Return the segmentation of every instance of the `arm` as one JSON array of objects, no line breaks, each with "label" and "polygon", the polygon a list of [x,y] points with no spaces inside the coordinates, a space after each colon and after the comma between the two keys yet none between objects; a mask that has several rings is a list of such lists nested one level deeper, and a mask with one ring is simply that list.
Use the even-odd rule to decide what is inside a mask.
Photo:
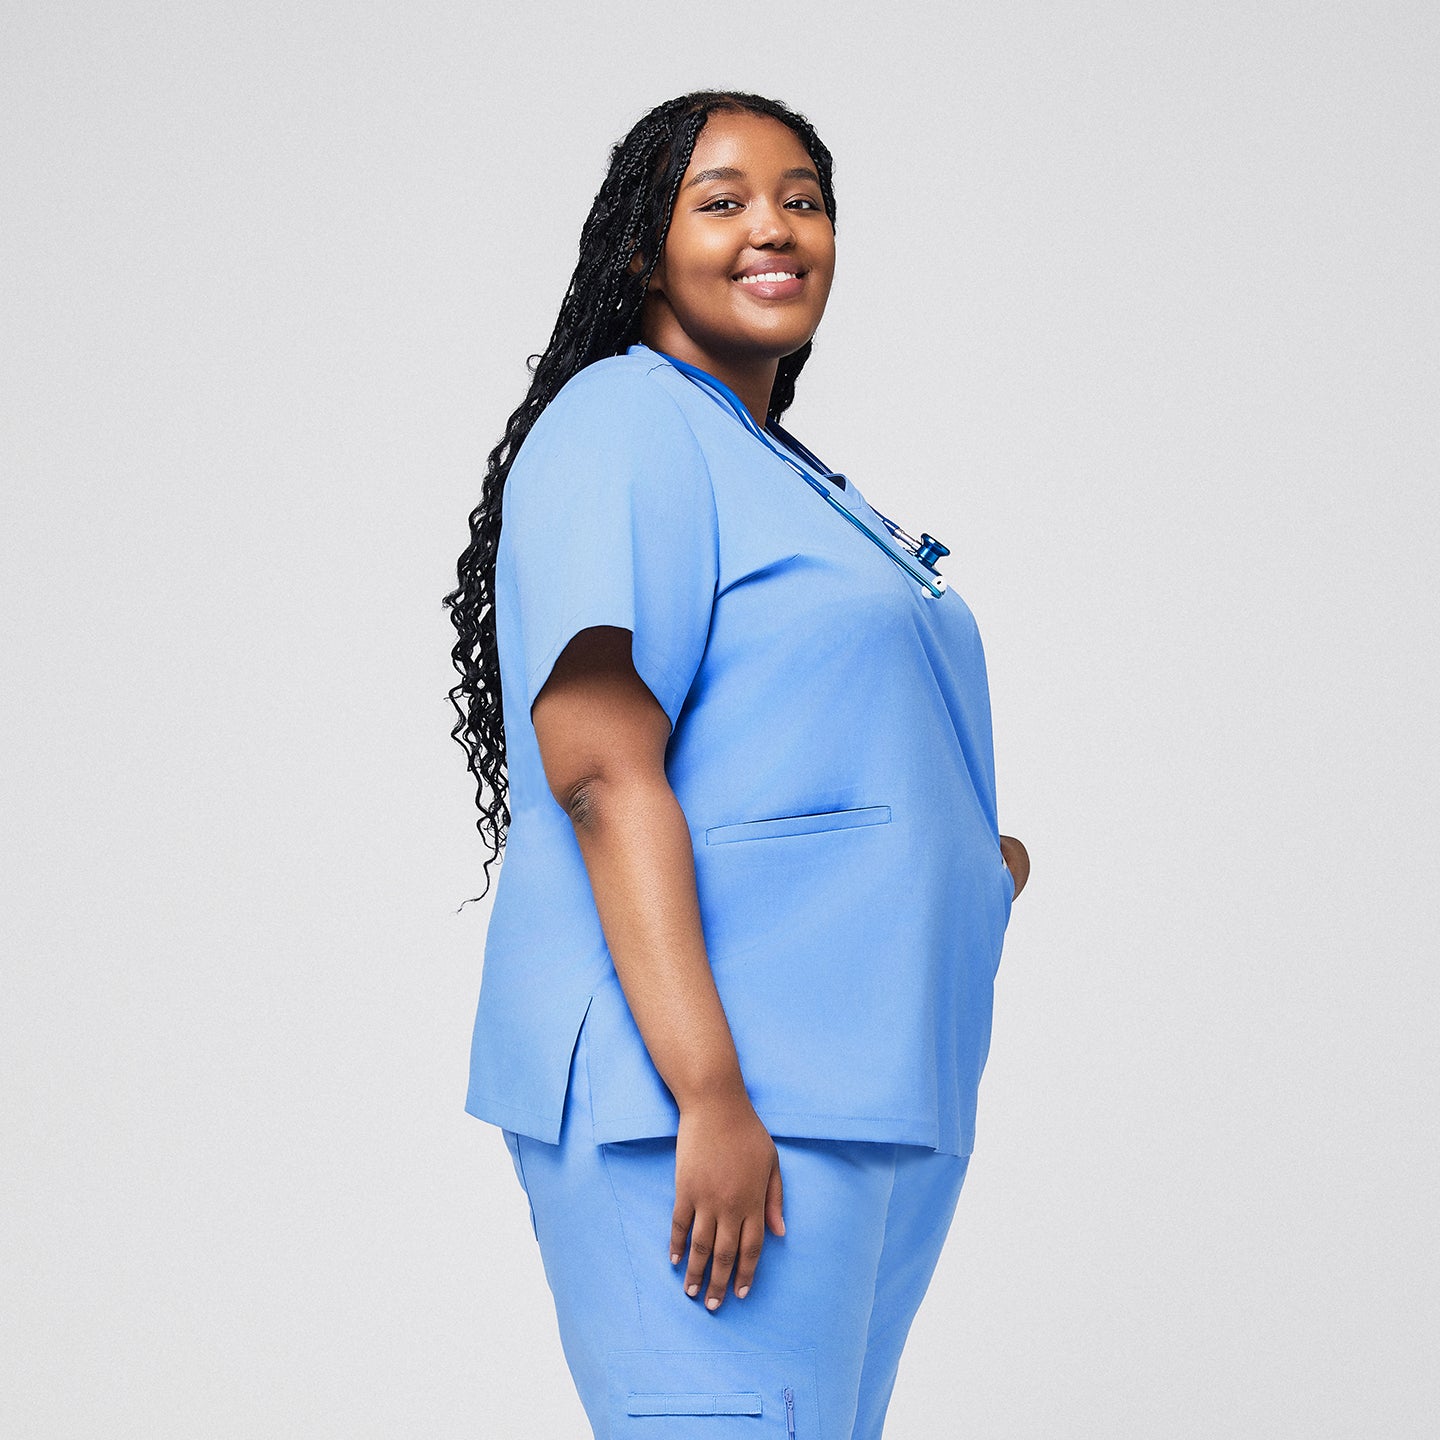
[{"label": "arm", "polygon": [[753,1280],[767,1221],[777,1234],[784,1233],[778,1152],[750,1102],[705,948],[689,828],[663,768],[670,727],[666,714],[634,669],[628,629],[595,625],[580,632],[566,647],[534,702],[532,717],[550,790],[572,821],[620,984],[653,1062],[680,1107],[671,1255],[679,1255],[694,1224],[685,1288],[702,1285],[706,1260],[714,1253],[706,1304],[716,1309],[733,1271],[740,1298]]}]

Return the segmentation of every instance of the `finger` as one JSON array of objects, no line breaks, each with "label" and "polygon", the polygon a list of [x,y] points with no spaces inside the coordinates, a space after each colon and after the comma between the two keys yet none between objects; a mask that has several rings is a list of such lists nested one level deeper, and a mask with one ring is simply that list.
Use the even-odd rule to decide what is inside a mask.
[{"label": "finger", "polygon": [[783,1216],[783,1184],[778,1157],[772,1170],[767,1191],[766,1208],[766,1221],[777,1235],[785,1235],[785,1224]]},{"label": "finger", "polygon": [[762,1251],[765,1227],[763,1221],[752,1216],[746,1218],[741,1230],[739,1252],[734,1277],[736,1298],[743,1300],[751,1287]]},{"label": "finger", "polygon": [[670,1241],[670,1261],[673,1266],[678,1264],[683,1253],[695,1213],[693,1205],[683,1205],[677,1202],[672,1218],[672,1229]]},{"label": "finger", "polygon": [[711,1266],[711,1276],[706,1299],[706,1308],[712,1311],[718,1309],[724,1298],[738,1255],[740,1235],[740,1226],[733,1221],[727,1220],[718,1225]]},{"label": "finger", "polygon": [[697,1212],[692,1231],[689,1258],[684,1284],[686,1293],[693,1297],[698,1296],[703,1283],[705,1269],[714,1249],[715,1221],[713,1217]]}]

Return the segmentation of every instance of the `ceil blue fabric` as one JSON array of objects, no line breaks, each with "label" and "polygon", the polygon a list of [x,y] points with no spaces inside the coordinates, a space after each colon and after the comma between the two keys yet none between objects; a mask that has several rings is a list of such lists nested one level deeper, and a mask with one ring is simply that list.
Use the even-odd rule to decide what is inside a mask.
[{"label": "ceil blue fabric", "polygon": [[[1014,888],[999,847],[989,689],[976,619],[952,583],[938,598],[924,590],[743,424],[725,401],[642,344],[581,369],[550,402],[521,446],[506,482],[496,568],[496,619],[512,817],[487,932],[466,1109],[494,1125],[553,1144],[559,1136],[573,1049],[584,1026],[594,1079],[591,1140],[598,1143],[676,1135],[679,1111],[647,1051],[614,971],[572,823],[547,786],[529,710],[566,643],[590,625],[629,629],[635,667],[671,721],[666,774],[690,826],[705,944],[752,1102],[770,1134],[919,1145],[959,1157],[972,1153],[979,1085],[990,1045],[994,985]],[[883,524],[852,480],[826,478],[845,506],[883,534]]]},{"label": "ceil blue fabric", "polygon": [[951,1226],[971,1159],[893,1143],[777,1137],[786,1222],[785,1236],[767,1230],[752,1287],[742,1301],[730,1287],[717,1310],[705,1308],[709,1274],[696,1298],[684,1293],[686,1265],[668,1260],[676,1175],[674,1137],[593,1144],[588,1081],[595,1076],[581,1032],[558,1143],[551,1145],[506,1128],[503,1132],[517,1176],[526,1194],[567,1365],[597,1440],[880,1440],[903,1349]]}]

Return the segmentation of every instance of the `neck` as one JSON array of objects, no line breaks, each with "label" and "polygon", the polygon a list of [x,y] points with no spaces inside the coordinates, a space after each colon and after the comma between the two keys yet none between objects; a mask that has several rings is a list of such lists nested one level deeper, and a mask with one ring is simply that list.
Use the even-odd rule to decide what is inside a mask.
[{"label": "neck", "polygon": [[716,355],[695,345],[684,332],[675,327],[673,331],[661,330],[657,333],[642,333],[642,341],[652,349],[671,355],[706,372],[728,386],[740,400],[760,428],[764,428],[768,418],[770,400],[778,368],[778,358],[760,359]]}]

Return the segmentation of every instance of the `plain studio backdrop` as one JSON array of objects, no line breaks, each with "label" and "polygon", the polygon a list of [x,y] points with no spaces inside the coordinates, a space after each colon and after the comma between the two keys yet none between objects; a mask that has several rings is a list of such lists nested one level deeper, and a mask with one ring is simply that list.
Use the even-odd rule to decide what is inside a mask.
[{"label": "plain studio backdrop", "polygon": [[751,88],[807,112],[836,155],[839,260],[834,294],[787,425],[898,520],[951,546],[943,571],[977,614],[991,669],[1002,829],[1027,841],[1035,870],[1008,932],[974,1159],[946,1250],[902,1364],[887,1436],[1000,1440],[1431,1436],[1436,1422],[1437,640],[1437,11],[1429,3],[826,5],[691,10],[652,5],[10,3],[3,20],[3,497],[5,815],[0,1433],[18,1437],[577,1437],[588,1432],[565,1367],[539,1255],[500,1134],[461,1113],[487,911],[471,786],[449,732],[450,628],[442,603],[491,448],[549,335],[609,147],[649,105],[694,87]]}]

